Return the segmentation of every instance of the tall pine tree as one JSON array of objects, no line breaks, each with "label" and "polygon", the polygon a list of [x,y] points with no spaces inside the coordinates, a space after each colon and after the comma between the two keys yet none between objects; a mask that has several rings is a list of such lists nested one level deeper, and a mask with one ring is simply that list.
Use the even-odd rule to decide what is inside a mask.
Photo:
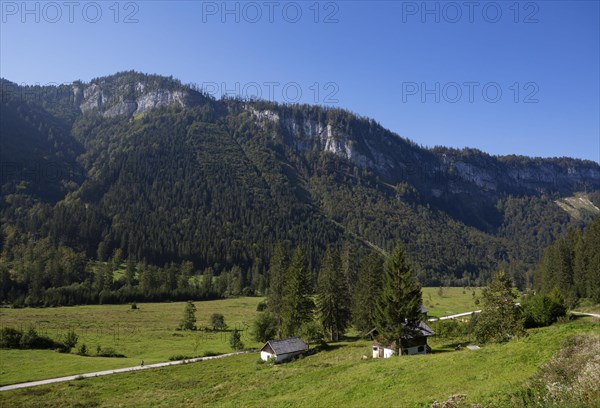
[{"label": "tall pine tree", "polygon": [[326,252],[324,260],[319,274],[318,283],[318,291],[317,304],[320,321],[324,331],[328,336],[331,341],[338,341],[349,325],[351,319],[350,304],[350,294],[347,280],[342,268],[342,263],[339,252],[333,248],[329,247]]},{"label": "tall pine tree", "polygon": [[313,316],[314,304],[310,296],[312,291],[312,277],[310,272],[307,267],[306,259],[300,247],[297,247],[295,251],[285,279],[282,303],[282,331],[284,336],[293,336],[299,334],[303,324],[312,320]]},{"label": "tall pine tree", "polygon": [[361,332],[366,332],[374,327],[374,316],[376,304],[381,292],[381,285],[383,274],[383,264],[381,255],[374,251],[362,258],[353,295],[353,307],[352,314],[354,326]]},{"label": "tall pine tree", "polygon": [[384,265],[383,288],[375,307],[374,319],[375,325],[379,333],[380,341],[391,345],[394,341],[397,355],[403,342],[418,333],[421,319],[422,294],[420,286],[416,279],[400,242],[399,241],[392,254],[386,260]]},{"label": "tall pine tree", "polygon": [[289,256],[289,251],[288,247],[285,243],[280,241],[275,246],[273,255],[271,259],[269,271],[269,287],[267,299],[268,310],[274,315],[277,322],[278,330],[278,335],[281,336],[283,305],[284,291],[286,275],[290,263]]}]

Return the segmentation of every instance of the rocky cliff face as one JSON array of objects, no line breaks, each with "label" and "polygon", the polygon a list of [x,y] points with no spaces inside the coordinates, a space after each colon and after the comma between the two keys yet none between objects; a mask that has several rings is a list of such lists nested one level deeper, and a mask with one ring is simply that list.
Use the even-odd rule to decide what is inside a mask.
[{"label": "rocky cliff face", "polygon": [[73,85],[73,95],[75,106],[83,113],[93,110],[96,110],[105,117],[112,117],[122,115],[131,116],[147,112],[156,108],[172,105],[182,107],[188,107],[189,91],[182,89],[161,88],[158,83],[145,83],[140,81],[125,83],[120,83],[104,79],[90,84]]},{"label": "rocky cliff face", "polygon": [[359,167],[372,169],[391,182],[409,181],[418,186],[426,187],[427,191],[421,191],[437,197],[467,193],[475,189],[491,193],[534,192],[541,189],[546,191],[567,192],[591,189],[600,189],[600,167],[597,163],[569,158],[555,158],[545,159],[516,156],[496,157],[474,149],[459,150],[440,148],[431,150],[420,147],[383,128],[364,119],[352,118],[350,123],[337,123],[325,114],[316,119],[307,115],[293,115],[284,107],[259,110],[248,104],[246,108],[258,124],[264,126],[268,123],[276,124],[282,133],[289,135],[289,144],[299,151],[317,150],[330,153],[351,161]]}]

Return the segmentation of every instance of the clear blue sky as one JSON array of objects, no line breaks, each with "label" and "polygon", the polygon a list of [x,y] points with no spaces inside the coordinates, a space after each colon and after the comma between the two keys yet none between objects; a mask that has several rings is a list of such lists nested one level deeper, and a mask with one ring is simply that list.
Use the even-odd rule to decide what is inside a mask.
[{"label": "clear blue sky", "polygon": [[472,9],[463,2],[363,2],[359,1],[305,2],[259,0],[255,2],[148,1],[130,2],[78,2],[71,8],[63,2],[29,2],[24,10],[21,1],[2,1],[0,75],[16,83],[61,83],[84,80],[128,69],[174,76],[185,83],[194,82],[219,95],[222,91],[250,96],[260,92],[263,98],[339,106],[374,119],[399,134],[427,146],[475,147],[492,154],[519,154],[548,157],[567,156],[600,161],[600,9],[598,1],[571,1],[503,2],[476,1]]}]

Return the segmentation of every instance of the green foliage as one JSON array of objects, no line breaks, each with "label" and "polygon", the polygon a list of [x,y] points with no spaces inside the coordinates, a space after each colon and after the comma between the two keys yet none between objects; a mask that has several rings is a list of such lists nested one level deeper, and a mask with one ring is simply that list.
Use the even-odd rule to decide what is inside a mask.
[{"label": "green foliage", "polygon": [[9,327],[3,327],[0,330],[0,348],[7,349],[12,349],[21,347],[21,340],[23,333],[16,329]]},{"label": "green foliage", "polygon": [[71,349],[75,347],[78,341],[79,337],[72,328],[64,335],[63,343],[65,352],[70,352]]},{"label": "green foliage", "polygon": [[9,327],[3,327],[0,332],[0,348],[7,349],[63,349],[64,345],[53,340],[48,337],[38,334],[34,327],[30,325],[25,332]]},{"label": "green foliage", "polygon": [[88,349],[85,343],[82,343],[78,349],[77,354],[83,356],[87,356],[89,352],[88,353]]},{"label": "green foliage", "polygon": [[251,332],[253,337],[255,341],[260,342],[265,342],[269,340],[274,338],[277,334],[278,324],[277,319],[273,313],[266,311],[268,312],[262,312],[257,314],[252,326]]},{"label": "green foliage", "polygon": [[522,308],[524,320],[524,324],[526,328],[539,327],[547,326],[553,324],[561,317],[566,316],[567,310],[564,298],[556,288],[549,295],[539,294],[528,296],[522,304]]},{"label": "green foliage", "polygon": [[306,344],[316,344],[321,343],[324,337],[322,325],[313,320],[311,320],[302,324],[300,331],[300,336]]},{"label": "green foliage", "polygon": [[482,301],[483,303],[481,311],[477,318],[477,323],[474,330],[474,335],[477,340],[482,343],[493,342],[504,342],[524,334],[523,324],[519,310],[515,304],[516,295],[513,289],[512,279],[503,272],[499,272],[495,277],[492,283],[482,291]]},{"label": "green foliage", "polygon": [[275,246],[273,254],[270,260],[269,277],[269,289],[267,297],[267,303],[269,310],[274,315],[280,330],[282,324],[282,320],[284,300],[284,291],[286,279],[286,275],[290,265],[289,253],[289,249],[285,243],[280,241]]},{"label": "green foliage", "polygon": [[223,314],[219,313],[213,313],[210,318],[209,324],[213,331],[219,331],[226,330],[228,326],[225,321]]},{"label": "green foliage", "polygon": [[230,333],[229,341],[230,347],[234,350],[241,350],[244,348],[244,344],[241,340],[241,336],[240,332],[236,329]]},{"label": "green foliage", "polygon": [[306,261],[304,254],[301,248],[297,247],[292,258],[285,280],[282,305],[282,330],[283,336],[290,337],[298,334],[303,323],[311,321],[313,317],[314,303],[310,296],[312,292],[312,278],[310,270],[307,268]]},{"label": "green foliage", "polygon": [[546,248],[535,273],[535,288],[543,294],[548,294],[554,289],[558,289],[566,300],[568,307],[574,307],[580,298],[590,298],[596,303],[600,303],[600,216],[597,216],[584,232],[577,230],[570,230],[567,236],[558,240]]},{"label": "green foliage", "polygon": [[[209,299],[230,295],[263,294],[275,284],[273,295],[281,297],[281,280],[276,277],[288,268],[274,257],[276,242],[289,242],[289,247],[303,247],[309,273],[316,271],[326,245],[344,247],[342,268],[349,286],[355,285],[357,257],[374,247],[388,252],[397,238],[403,239],[419,280],[425,285],[482,285],[502,262],[519,288],[529,287],[532,279],[528,271],[537,263],[543,247],[564,234],[568,226],[584,225],[559,208],[554,201],[584,187],[593,200],[600,185],[593,175],[598,165],[570,159],[532,159],[521,157],[494,157],[473,149],[423,148],[386,130],[376,122],[344,110],[304,105],[287,106],[263,101],[214,100],[172,78],[124,72],[92,81],[106,91],[102,107],[82,114],[78,96],[85,84],[25,88],[1,79],[5,91],[1,106],[0,162],[6,164],[0,197],[3,243],[0,258],[0,302],[20,305],[45,306],[142,301]],[[164,89],[183,92],[185,108],[168,106],[133,117],[102,115],[120,102]],[[567,298],[600,297],[594,266],[576,253],[596,253],[591,242],[575,252],[572,284],[575,294],[562,293]],[[303,133],[307,125],[333,129],[335,137],[343,133],[356,161],[326,151],[316,137]],[[459,171],[459,163],[490,175],[495,185],[483,189]],[[550,167],[555,175],[551,183],[541,177],[534,184],[511,177],[524,169],[534,173]],[[265,118],[264,109],[284,119],[280,123]],[[282,313],[276,300],[272,311],[280,318]],[[570,168],[582,169],[566,177]],[[47,169],[58,176],[48,178]],[[201,280],[195,271],[205,271]]]},{"label": "green foliage", "polygon": [[196,330],[196,316],[195,314],[197,309],[194,303],[190,301],[188,301],[185,307],[183,314],[182,320],[180,324],[180,328],[184,330]]},{"label": "green foliage", "polygon": [[350,324],[351,318],[351,301],[347,278],[342,270],[342,264],[339,252],[329,246],[326,251],[318,279],[317,304],[317,312],[324,332],[327,333],[329,340],[336,341],[343,335]]},{"label": "green foliage", "polygon": [[375,325],[383,342],[390,344],[396,341],[396,348],[400,347],[399,341],[406,339],[417,333],[422,316],[420,309],[422,305],[422,295],[421,288],[416,279],[400,242],[398,242],[393,252],[386,260],[384,265],[383,288],[377,301],[374,316]]},{"label": "green foliage", "polygon": [[357,282],[354,288],[352,307],[352,319],[355,327],[359,332],[364,333],[370,330],[375,326],[374,319],[374,314],[376,303],[381,291],[383,275],[383,266],[382,257],[377,252],[373,251],[361,259]]}]

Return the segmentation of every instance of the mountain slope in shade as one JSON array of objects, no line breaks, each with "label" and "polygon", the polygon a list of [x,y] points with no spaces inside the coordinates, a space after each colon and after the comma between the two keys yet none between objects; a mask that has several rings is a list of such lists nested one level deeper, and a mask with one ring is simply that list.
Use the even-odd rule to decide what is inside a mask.
[{"label": "mountain slope in shade", "polygon": [[[377,122],[342,110],[311,106],[289,106],[259,101],[215,100],[171,78],[127,72],[107,77],[55,87],[21,87],[3,80],[2,160],[29,169],[27,162],[67,162],[75,170],[61,172],[54,183],[34,183],[26,177],[31,171],[2,172],[2,223],[17,224],[33,233],[47,233],[55,240],[96,255],[100,243],[109,252],[116,248],[155,263],[187,259],[194,261],[197,268],[213,267],[217,272],[238,265],[245,270],[265,270],[274,241],[287,240],[306,247],[312,267],[316,267],[325,245],[348,241],[360,252],[370,247],[388,251],[397,239],[404,241],[424,284],[471,283],[503,265],[521,277],[539,258],[541,249],[572,225],[581,225],[589,219],[563,210],[573,195],[583,191],[591,206],[600,206],[600,167],[596,163],[568,158],[545,159],[516,156],[497,157],[472,149],[424,148],[381,127]],[[42,206],[49,216],[36,224],[23,221]]]}]

